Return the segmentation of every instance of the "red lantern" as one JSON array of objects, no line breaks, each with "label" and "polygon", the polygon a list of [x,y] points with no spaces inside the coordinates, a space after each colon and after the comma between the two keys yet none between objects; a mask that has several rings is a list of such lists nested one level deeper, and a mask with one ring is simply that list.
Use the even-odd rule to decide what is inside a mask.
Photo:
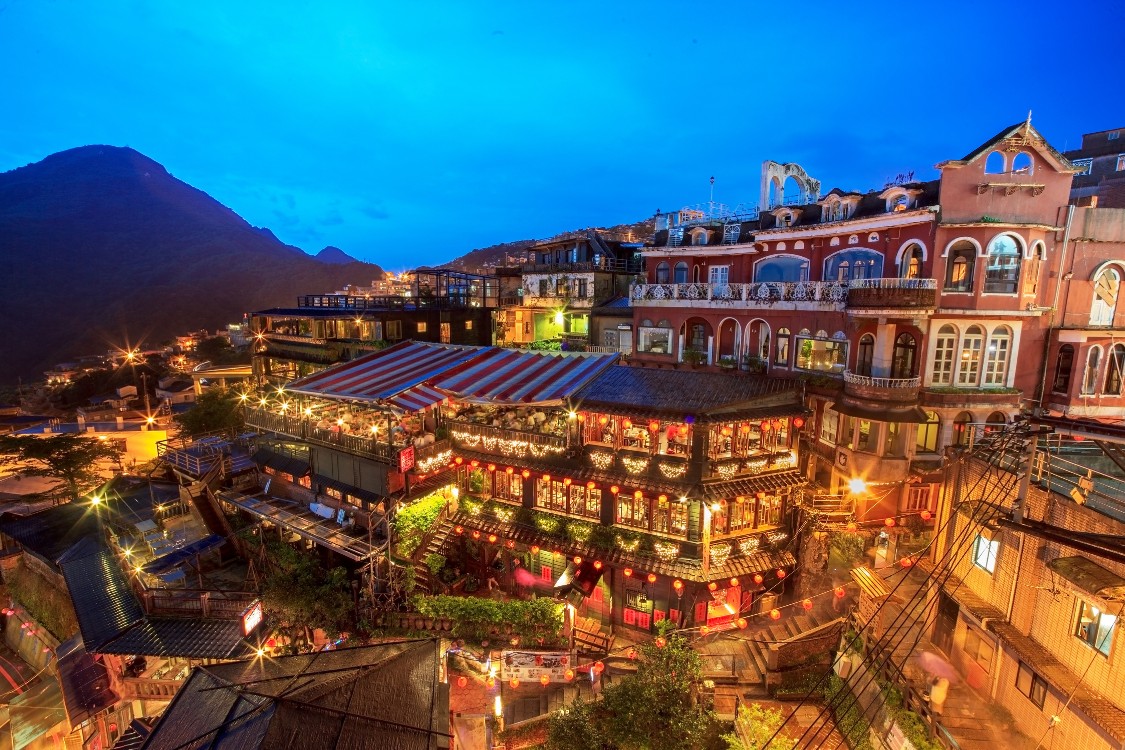
[{"label": "red lantern", "polygon": [[598,422],[599,424],[605,426],[608,422],[608,421],[607,417],[603,416],[598,418]]},{"label": "red lantern", "polygon": [[771,429],[771,423],[767,420],[763,420],[759,426],[762,431],[767,432]]},{"label": "red lantern", "polygon": [[489,688],[493,688],[496,682],[495,677],[489,676],[486,680],[486,686]]},{"label": "red lantern", "polygon": [[659,648],[664,648],[667,642],[666,638],[662,636],[658,636],[655,640],[655,645]]},{"label": "red lantern", "polygon": [[771,609],[769,614],[772,620],[776,620],[780,619],[781,615],[780,609]]},{"label": "red lantern", "polygon": [[572,479],[568,477],[563,479],[564,486],[569,486],[571,485],[573,481]]},{"label": "red lantern", "polygon": [[593,664],[593,669],[595,673],[600,675],[604,670],[605,666],[602,661],[598,661]]},{"label": "red lantern", "polygon": [[637,657],[637,652],[635,648],[631,648],[628,653],[628,658],[634,661]]},{"label": "red lantern", "polygon": [[274,638],[269,638],[266,642],[266,646],[271,649],[276,647],[276,639]]},{"label": "red lantern", "polygon": [[737,577],[732,577],[730,580],[730,586],[733,587],[738,587],[739,583],[739,581]]},{"label": "red lantern", "polygon": [[928,510],[921,510],[920,516],[922,520],[927,521],[931,519],[932,513]]},{"label": "red lantern", "polygon": [[848,532],[854,533],[857,529],[857,524],[854,522],[848,522],[846,526]]},{"label": "red lantern", "polygon": [[610,492],[615,495],[616,495],[620,492],[620,488],[615,485],[610,487]]},{"label": "red lantern", "polygon": [[885,525],[888,527],[894,527],[896,522],[894,518],[889,517],[885,519]]},{"label": "red lantern", "polygon": [[514,472],[514,468],[510,466],[505,468],[505,473],[512,475]]},{"label": "red lantern", "polygon": [[710,582],[708,585],[708,589],[713,592],[717,590],[718,587],[716,582]]},{"label": "red lantern", "polygon": [[481,536],[481,534],[479,530],[475,530],[472,532],[472,536],[474,540],[479,540]]},{"label": "red lantern", "polygon": [[496,468],[496,465],[491,463],[487,465],[487,470],[490,472],[495,472]]},{"label": "red lantern", "polygon": [[479,461],[474,459],[470,463],[471,467],[476,468],[479,466]]},{"label": "red lantern", "polygon": [[786,575],[786,573],[784,569],[779,568],[775,571],[778,579],[783,579]]},{"label": "red lantern", "polygon": [[735,498],[736,503],[741,504],[745,502],[745,497],[740,495]]},{"label": "red lantern", "polygon": [[631,577],[633,574],[633,570],[630,568],[626,567],[623,571],[623,575],[626,577]]},{"label": "red lantern", "polygon": [[776,419],[772,421],[771,425],[773,429],[780,429],[782,425],[783,424],[781,420],[777,419]]},{"label": "red lantern", "polygon": [[648,583],[652,584],[656,582],[657,578],[656,574],[652,573],[648,573],[647,579]]},{"label": "red lantern", "polygon": [[658,502],[662,503],[666,503],[668,500],[668,496],[663,494],[658,496]]},{"label": "red lantern", "polygon": [[764,500],[766,497],[767,493],[763,491],[758,491],[756,494],[757,499],[760,500]]},{"label": "red lantern", "polygon": [[633,425],[630,419],[625,419],[622,424],[625,429],[630,429]]},{"label": "red lantern", "polygon": [[759,572],[753,575],[753,580],[755,584],[760,585],[764,582],[764,578]]},{"label": "red lantern", "polygon": [[548,686],[550,683],[550,677],[544,673],[539,680],[540,684],[544,687]]},{"label": "red lantern", "polygon": [[603,567],[603,563],[600,561],[596,561],[592,564],[596,571],[597,570],[601,570]]},{"label": "red lantern", "polygon": [[530,477],[530,471],[526,469],[524,469],[521,474],[526,479]]},{"label": "red lantern", "polygon": [[678,579],[673,581],[673,587],[678,593],[683,589],[684,585],[682,581]]},{"label": "red lantern", "polygon": [[650,421],[648,425],[649,431],[655,432],[659,430],[659,423],[656,421]]},{"label": "red lantern", "polygon": [[797,417],[792,420],[793,426],[798,429],[802,428],[805,424],[805,420],[801,417]]},{"label": "red lantern", "polygon": [[908,557],[904,557],[900,562],[901,567],[908,568],[912,566],[913,562],[912,558]]},{"label": "red lantern", "polygon": [[688,433],[688,428],[686,425],[684,426],[679,427],[678,432],[680,436],[686,436]]},{"label": "red lantern", "polygon": [[454,463],[457,465],[461,465],[463,462],[463,458],[459,456],[454,458]]},{"label": "red lantern", "polygon": [[574,556],[573,561],[576,566],[580,566],[582,564],[583,560],[584,559],[579,556]]},{"label": "red lantern", "polygon": [[730,436],[732,432],[730,428],[728,427],[725,427],[721,428],[721,435],[724,436]]},{"label": "red lantern", "polygon": [[532,555],[538,555],[540,551],[540,549],[537,545],[533,545],[530,547],[530,551]]},{"label": "red lantern", "polygon": [[700,635],[705,636],[709,634],[711,629],[708,625],[704,624],[705,625],[700,626],[699,631]]},{"label": "red lantern", "polygon": [[514,549],[515,545],[515,541],[513,540],[508,540],[505,542],[505,546],[509,549]]},{"label": "red lantern", "polygon": [[742,629],[746,629],[748,625],[747,619],[741,617],[736,620],[737,628]]},{"label": "red lantern", "polygon": [[813,603],[811,599],[806,598],[802,602],[802,606],[807,612],[813,608]]},{"label": "red lantern", "polygon": [[463,676],[459,676],[457,679],[457,686],[462,689],[466,687],[468,683],[467,677]]},{"label": "red lantern", "polygon": [[510,679],[509,683],[512,688],[518,688],[520,684],[520,680],[514,677]]},{"label": "red lantern", "polygon": [[463,534],[464,530],[463,526],[458,525],[454,529],[455,534],[459,535]]},{"label": "red lantern", "polygon": [[541,479],[545,482],[550,482],[551,478],[551,474],[543,474]]},{"label": "red lantern", "polygon": [[571,682],[575,677],[575,673],[573,669],[568,669],[564,673],[564,677],[566,681]]},{"label": "red lantern", "polygon": [[491,533],[488,537],[488,542],[492,544],[496,543],[498,539],[497,535]]},{"label": "red lantern", "polygon": [[586,484],[588,490],[592,490],[596,488],[597,486],[595,482],[591,481]]},{"label": "red lantern", "polygon": [[841,598],[845,596],[846,592],[844,587],[841,586],[834,589],[834,594],[837,598]]}]

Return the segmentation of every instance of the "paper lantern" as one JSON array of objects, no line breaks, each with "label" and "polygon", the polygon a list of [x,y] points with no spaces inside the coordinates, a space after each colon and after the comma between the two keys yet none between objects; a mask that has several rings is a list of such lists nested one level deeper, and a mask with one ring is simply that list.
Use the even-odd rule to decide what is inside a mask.
[{"label": "paper lantern", "polygon": [[885,521],[885,525],[888,527],[894,527],[896,522],[894,518],[892,518],[888,517]]},{"label": "paper lantern", "polygon": [[513,689],[518,688],[520,684],[520,680],[514,677],[510,679],[509,684]]},{"label": "paper lantern", "polygon": [[768,432],[771,428],[771,423],[767,420],[763,420],[759,426],[761,430]]},{"label": "paper lantern", "polygon": [[643,493],[639,490],[634,493],[634,498],[638,500],[642,499],[643,497]]},{"label": "paper lantern", "polygon": [[753,580],[755,584],[760,585],[764,582],[764,578],[759,572],[753,575]]},{"label": "paper lantern", "polygon": [[551,480],[551,475],[549,474],[543,474],[541,479],[545,482],[550,482]]},{"label": "paper lantern", "polygon": [[490,472],[494,472],[496,469],[496,465],[491,463],[487,465],[487,470]]},{"label": "paper lantern", "polygon": [[811,599],[806,598],[802,602],[802,606],[807,612],[813,608],[813,603]]},{"label": "paper lantern", "polygon": [[647,579],[648,583],[652,584],[656,582],[657,578],[656,574],[652,573],[648,573]]},{"label": "paper lantern", "polygon": [[600,675],[604,671],[605,667],[603,661],[598,661],[593,664],[593,668],[594,672]]},{"label": "paper lantern", "polygon": [[479,461],[475,459],[470,462],[471,467],[475,468],[479,467]]},{"label": "paper lantern", "polygon": [[904,557],[900,562],[901,567],[906,568],[910,568],[913,564],[913,560],[909,557]]},{"label": "paper lantern", "polygon": [[480,531],[476,530],[472,531],[472,536],[474,540],[479,540],[481,536],[481,535]]},{"label": "paper lantern", "polygon": [[576,566],[580,566],[583,562],[583,558],[579,556],[574,556],[573,561]]},{"label": "paper lantern", "polygon": [[748,625],[747,619],[741,617],[736,620],[737,628],[742,629],[746,629]]},{"label": "paper lantern", "polygon": [[739,579],[736,577],[732,577],[729,582],[731,587],[738,587],[739,585]]},{"label": "paper lantern", "polygon": [[540,684],[545,687],[550,684],[550,677],[544,673],[539,679]]},{"label": "paper lantern", "polygon": [[633,570],[630,568],[626,567],[623,571],[623,575],[626,577],[631,577],[633,574]]},{"label": "paper lantern", "polygon": [[665,503],[669,500],[668,499],[667,495],[658,495],[658,501],[661,503]]},{"label": "paper lantern", "polygon": [[462,689],[467,687],[468,681],[465,676],[459,676],[457,679],[457,686]]},{"label": "paper lantern", "polygon": [[491,688],[495,687],[496,681],[495,677],[490,676],[485,680],[487,688]]},{"label": "paper lantern", "polygon": [[775,572],[778,579],[782,579],[785,578],[786,574],[785,570],[780,568],[775,571]]},{"label": "paper lantern", "polygon": [[846,592],[844,587],[841,586],[834,589],[834,594],[837,598],[841,598],[845,596]]},{"label": "paper lantern", "polygon": [[802,428],[805,424],[805,420],[801,417],[797,417],[792,420],[793,426],[798,429]]},{"label": "paper lantern", "polygon": [[540,550],[539,546],[535,545],[531,545],[530,550],[531,554],[534,555],[538,555],[540,551]]},{"label": "paper lantern", "polygon": [[513,540],[508,540],[505,542],[505,546],[509,549],[514,549],[515,547],[515,541]]},{"label": "paper lantern", "polygon": [[686,436],[688,433],[688,427],[686,426],[683,426],[679,427],[678,432],[680,436]]},{"label": "paper lantern", "polygon": [[648,429],[653,432],[659,431],[659,423],[656,421],[650,421],[648,425]]},{"label": "paper lantern", "polygon": [[717,590],[718,587],[716,582],[710,582],[708,585],[708,589],[713,592]]},{"label": "paper lantern", "polygon": [[621,489],[617,486],[615,485],[610,487],[610,492],[615,495],[619,493]]},{"label": "paper lantern", "polygon": [[770,611],[769,615],[771,619],[776,620],[780,619],[781,615],[780,610],[775,608]]},{"label": "paper lantern", "polygon": [[625,419],[623,422],[623,428],[628,429],[632,428],[633,424],[630,419]]},{"label": "paper lantern", "polygon": [[525,478],[526,479],[530,477],[530,471],[526,469],[524,469],[521,473],[524,479]]},{"label": "paper lantern", "polygon": [[510,475],[514,473],[514,468],[510,466],[505,468],[505,473],[506,473]]},{"label": "paper lantern", "polygon": [[629,652],[628,653],[628,658],[634,661],[637,657],[637,650],[634,648],[630,648]]},{"label": "paper lantern", "polygon": [[591,481],[586,484],[588,490],[592,490],[596,488],[597,486],[595,482]]},{"label": "paper lantern", "polygon": [[573,669],[568,669],[564,673],[564,677],[566,681],[571,682],[575,677],[575,673]]},{"label": "paper lantern", "polygon": [[568,487],[572,484],[573,480],[572,479],[568,477],[569,478],[564,478],[563,482],[564,486],[568,486]]},{"label": "paper lantern", "polygon": [[603,567],[603,563],[600,561],[596,561],[592,564],[596,571],[597,570],[601,570]]},{"label": "paper lantern", "polygon": [[459,535],[463,534],[464,530],[463,526],[458,525],[454,529],[455,534]]},{"label": "paper lantern", "polygon": [[932,513],[928,510],[923,510],[920,514],[921,520],[927,521],[931,519]]},{"label": "paper lantern", "polygon": [[603,416],[598,419],[598,423],[603,426],[607,424],[609,422],[608,421],[607,417]]},{"label": "paper lantern", "polygon": [[454,463],[457,465],[461,465],[463,462],[463,458],[459,456],[454,458]]},{"label": "paper lantern", "polygon": [[673,587],[678,593],[683,589],[684,585],[682,581],[678,579],[673,581]]},{"label": "paper lantern", "polygon": [[498,539],[497,535],[491,533],[488,537],[488,542],[492,544],[496,543]]}]

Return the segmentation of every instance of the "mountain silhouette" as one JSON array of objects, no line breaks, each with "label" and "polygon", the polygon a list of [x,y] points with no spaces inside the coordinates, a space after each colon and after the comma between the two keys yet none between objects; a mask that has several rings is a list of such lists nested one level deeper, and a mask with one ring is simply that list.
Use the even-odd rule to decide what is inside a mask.
[{"label": "mountain silhouette", "polygon": [[334,246],[327,246],[314,256],[320,262],[332,264],[342,264],[359,262],[339,248]]},{"label": "mountain silhouette", "polygon": [[270,307],[294,305],[299,294],[325,293],[383,276],[379,266],[352,260],[323,262],[279,241],[269,230],[256,228],[205,193],[173,177],[160,164],[128,147],[87,146],[56,153],[36,163],[0,174],[0,295],[0,384],[12,384],[18,376],[35,379],[52,365],[81,355],[139,343],[156,344],[177,334],[241,321],[245,313]]}]

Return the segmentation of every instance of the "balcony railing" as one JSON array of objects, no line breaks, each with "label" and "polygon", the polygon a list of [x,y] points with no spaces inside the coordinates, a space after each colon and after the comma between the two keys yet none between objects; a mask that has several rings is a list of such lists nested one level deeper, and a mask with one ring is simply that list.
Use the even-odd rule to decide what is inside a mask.
[{"label": "balcony railing", "polygon": [[861,375],[845,370],[844,375],[845,384],[872,388],[889,389],[916,389],[920,387],[921,377],[899,378],[889,378]]},{"label": "balcony railing", "polygon": [[327,339],[310,336],[286,334],[271,332],[262,332],[262,335],[266,340],[290,343],[322,346],[327,343]]},{"label": "balcony railing", "polygon": [[633,286],[631,296],[635,302],[686,302],[711,301],[754,306],[772,304],[778,302],[796,302],[829,304],[833,305],[843,303],[848,295],[847,283],[834,281],[824,282],[799,282],[714,283],[650,284],[638,284]]},{"label": "balcony railing", "polygon": [[541,296],[534,294],[525,294],[522,299],[522,305],[529,307],[548,308],[570,307],[575,308],[583,308],[592,307],[595,299],[590,295],[584,296],[562,294]]},{"label": "balcony railing", "polygon": [[848,308],[935,308],[937,300],[937,280],[930,278],[867,278],[850,280],[847,295]]},{"label": "balcony railing", "polygon": [[[247,408],[245,419],[248,426],[269,432],[294,437],[310,443],[343,450],[352,454],[368,458],[375,458],[388,463],[393,463],[403,446],[388,445],[376,438],[345,434],[328,429],[317,428],[302,417],[273,414],[261,409]],[[427,448],[435,448],[436,444]]]},{"label": "balcony railing", "polygon": [[141,597],[146,613],[154,615],[197,618],[238,619],[260,595],[254,593],[200,590],[163,589],[148,589],[143,592]]},{"label": "balcony railing", "polygon": [[452,440],[457,446],[510,458],[520,458],[529,456],[539,458],[564,454],[567,448],[566,436],[551,435],[503,428],[469,422],[452,421],[448,423]]},{"label": "balcony railing", "polygon": [[183,684],[184,680],[151,679],[141,678],[123,678],[120,683],[123,700],[155,700],[170,701],[175,695]]}]

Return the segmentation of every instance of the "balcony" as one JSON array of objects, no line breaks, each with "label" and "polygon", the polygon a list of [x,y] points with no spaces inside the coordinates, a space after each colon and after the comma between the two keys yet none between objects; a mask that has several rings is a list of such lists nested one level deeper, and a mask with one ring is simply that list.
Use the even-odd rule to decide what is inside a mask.
[{"label": "balcony", "polygon": [[459,447],[484,453],[495,455],[500,459],[515,459],[531,457],[539,459],[557,457],[564,455],[567,448],[567,440],[565,435],[548,434],[503,428],[463,421],[450,421],[448,424],[453,444]]},{"label": "balcony", "polygon": [[142,678],[123,678],[120,683],[121,698],[126,701],[143,700],[171,701],[183,684],[183,680],[152,679]]},{"label": "balcony", "polygon": [[740,308],[753,309],[771,308],[776,309],[830,309],[841,310],[848,295],[847,282],[806,282],[715,283],[639,284],[632,286],[631,296],[635,306]]},{"label": "balcony", "polygon": [[850,371],[844,371],[845,394],[861,399],[900,403],[912,403],[917,400],[921,382],[921,377],[897,378],[874,377],[865,375],[860,375]]},{"label": "balcony", "polygon": [[847,306],[849,310],[870,313],[897,312],[905,310],[918,311],[933,311],[937,304],[937,283],[936,279],[914,278],[874,278],[872,279],[855,279],[849,282],[847,294]]},{"label": "balcony", "polygon": [[603,258],[597,261],[548,263],[534,262],[525,263],[520,270],[526,273],[554,273],[603,271],[608,272],[638,273],[642,271],[640,262],[635,260],[621,260],[609,258]]},{"label": "balcony", "polygon": [[544,296],[524,294],[521,304],[526,307],[552,309],[588,309],[594,307],[594,298],[590,296],[582,297],[571,295],[550,295]]}]

